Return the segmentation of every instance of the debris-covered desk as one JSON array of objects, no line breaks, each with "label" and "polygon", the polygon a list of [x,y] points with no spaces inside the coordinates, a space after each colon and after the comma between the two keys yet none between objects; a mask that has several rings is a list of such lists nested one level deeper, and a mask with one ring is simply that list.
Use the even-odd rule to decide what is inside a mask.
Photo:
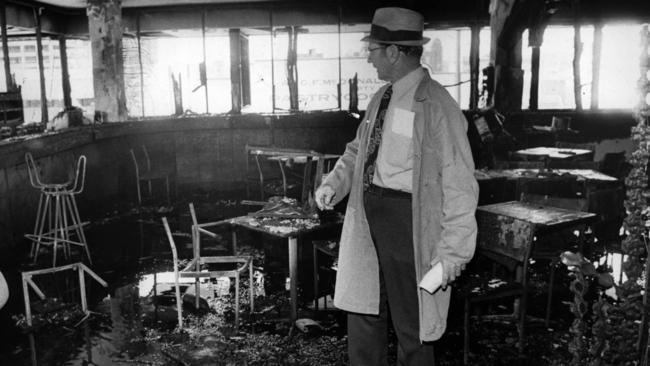
[{"label": "debris-covered desk", "polygon": [[[622,188],[621,182],[616,178],[592,169],[491,169],[489,170],[475,170],[475,176],[481,188],[480,204],[486,204],[520,199],[522,192],[567,197],[573,195],[585,198],[590,194],[597,191],[609,190],[614,200],[621,198],[620,194],[614,194]],[[622,198],[619,204],[622,208]]]},{"label": "debris-covered desk", "polygon": [[270,235],[279,238],[287,238],[288,248],[290,289],[291,320],[293,324],[297,318],[297,280],[298,258],[298,237],[319,230],[335,227],[341,225],[343,221],[342,217],[337,215],[326,221],[322,221],[317,218],[294,218],[272,217],[258,217],[249,215],[233,218],[227,221],[236,226]]},{"label": "debris-covered desk", "polygon": [[[513,307],[515,317],[510,319],[517,321],[519,334],[519,355],[523,354],[523,344],[525,344],[525,320],[527,312],[527,304],[529,259],[534,256],[535,246],[545,245],[545,241],[535,240],[549,232],[578,230],[581,234],[573,239],[583,242],[586,225],[596,218],[595,214],[515,201],[478,206],[476,214],[478,225],[477,249],[479,253],[493,262],[504,266],[516,275],[513,280],[496,280],[498,285],[493,283],[494,279],[489,276],[479,276],[479,282],[475,284],[476,289],[470,290],[471,296],[466,298],[465,331],[465,352],[468,353],[469,315],[469,304],[482,301],[492,301],[498,298],[514,296],[518,300]],[[546,319],[549,319],[552,290],[550,286],[546,310]],[[549,285],[553,283],[553,272],[550,273]],[[553,248],[562,252],[571,248]]]},{"label": "debris-covered desk", "polygon": [[479,249],[499,254],[511,250],[521,250],[532,246],[533,237],[539,234],[569,228],[580,228],[594,221],[597,215],[593,213],[571,210],[531,203],[516,201],[509,201],[490,205],[478,206],[476,215],[479,228],[477,245]]},{"label": "debris-covered desk", "polygon": [[[552,261],[559,256],[562,252],[576,248],[581,251],[585,243],[585,233],[587,226],[596,220],[597,215],[593,213],[565,209],[543,205],[517,201],[505,202],[478,207],[476,214],[478,225],[477,247],[479,252],[489,259],[507,266],[512,269],[520,267],[518,279],[522,284],[523,288],[524,298],[521,305],[525,315],[525,295],[528,289],[527,272],[529,258],[548,259]],[[549,292],[546,317],[548,321],[550,311],[551,293]],[[572,238],[568,241],[556,240],[558,234]],[[551,272],[549,283],[552,287],[553,272]],[[548,237],[552,240],[543,240]]]}]

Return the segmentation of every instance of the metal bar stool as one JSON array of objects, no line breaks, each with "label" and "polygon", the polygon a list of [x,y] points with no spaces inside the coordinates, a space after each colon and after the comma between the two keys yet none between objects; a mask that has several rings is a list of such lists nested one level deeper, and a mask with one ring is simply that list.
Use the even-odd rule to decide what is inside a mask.
[{"label": "metal bar stool", "polygon": [[85,183],[86,157],[82,155],[78,158],[74,178],[66,182],[58,183],[43,183],[40,174],[31,154],[26,152],[25,158],[31,185],[41,191],[37,211],[36,220],[33,233],[24,236],[31,241],[30,257],[34,258],[36,264],[41,245],[51,245],[53,249],[53,268],[56,264],[58,247],[60,246],[66,259],[71,257],[71,245],[83,246],[90,264],[92,262],[83,227],[89,222],[82,222],[76,201],[75,196],[83,191]]}]

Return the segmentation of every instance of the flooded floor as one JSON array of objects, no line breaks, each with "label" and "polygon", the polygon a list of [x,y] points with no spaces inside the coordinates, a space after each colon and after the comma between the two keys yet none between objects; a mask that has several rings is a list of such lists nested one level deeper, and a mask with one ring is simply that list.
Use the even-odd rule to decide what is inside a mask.
[{"label": "flooded floor", "polygon": [[[49,298],[43,302],[32,292],[30,296],[34,315],[34,327],[26,327],[20,272],[47,267],[52,255],[50,251],[41,251],[38,265],[30,264],[25,251],[20,262],[6,265],[5,275],[11,290],[11,300],[0,313],[0,366],[35,365],[343,365],[347,363],[344,313],[329,308],[317,312],[313,309],[311,239],[336,239],[337,231],[324,232],[317,237],[303,238],[299,244],[299,318],[304,319],[296,328],[289,323],[289,294],[285,286],[287,274],[286,241],[249,233],[238,233],[238,251],[254,257],[255,278],[252,284],[243,275],[240,288],[240,326],[235,328],[234,281],[225,278],[202,282],[199,309],[195,307],[193,280],[182,282],[184,331],[178,332],[171,249],[163,229],[161,218],[168,217],[182,264],[192,257],[188,202],[194,202],[200,222],[210,222],[255,211],[260,207],[240,204],[244,195],[234,194],[227,197],[209,193],[196,193],[178,200],[174,205],[154,203],[137,207],[122,208],[93,221],[86,231],[93,260],[92,270],[109,284],[106,289],[87,276],[86,283],[90,316],[81,311],[78,275],[71,271],[35,277],[35,281]],[[554,301],[551,326],[547,328],[541,321],[531,321],[527,326],[528,337],[526,351],[530,365],[562,364],[562,360],[568,360],[568,328],[573,320],[565,302],[571,299],[568,291],[559,290]],[[471,364],[484,365],[512,364],[516,358],[517,331],[511,324],[498,322],[473,322]],[[437,365],[457,365],[462,363],[462,303],[452,303],[447,334],[435,344]],[[540,264],[536,275],[532,275],[535,293],[531,295],[529,314],[539,318],[544,318],[546,296],[544,292],[548,264]],[[202,243],[202,255],[225,255],[230,249],[230,231],[226,227],[217,237]],[[391,333],[390,360],[394,363],[396,348],[395,335]],[[255,305],[252,314],[247,293],[251,285],[255,295]],[[565,271],[559,271],[558,283],[569,283]],[[323,274],[323,281],[331,283],[333,272]],[[73,251],[73,260],[81,254]]]}]

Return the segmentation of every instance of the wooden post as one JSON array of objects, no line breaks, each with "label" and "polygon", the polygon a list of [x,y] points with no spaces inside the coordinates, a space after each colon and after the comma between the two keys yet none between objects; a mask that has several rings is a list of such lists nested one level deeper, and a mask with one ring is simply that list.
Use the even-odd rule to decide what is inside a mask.
[{"label": "wooden post", "polygon": [[299,107],[298,71],[297,66],[297,49],[298,27],[294,26],[287,26],[286,29],[288,36],[287,61],[286,65],[287,75],[287,82],[289,93],[289,109],[292,111],[298,111]]},{"label": "wooden post", "polygon": [[494,94],[493,105],[501,112],[521,110],[521,99],[523,84],[523,72],[521,68],[521,38],[520,27],[511,15],[518,4],[513,0],[497,1],[494,10],[491,14],[490,20],[491,36],[491,54],[490,59],[495,68],[494,75]]},{"label": "wooden post", "polygon": [[478,82],[480,73],[479,66],[480,68],[479,61],[480,33],[480,25],[474,23],[471,27],[470,59],[470,101],[469,110],[476,110],[478,107],[478,97],[479,93],[478,86]]},{"label": "wooden post", "polygon": [[34,16],[36,25],[36,40],[37,58],[39,70],[40,89],[41,109],[41,122],[46,124],[49,120],[47,101],[46,85],[45,81],[44,66],[42,50],[41,18],[41,13],[43,8],[34,8],[33,11]]},{"label": "wooden post", "polygon": [[338,110],[342,110],[342,67],[341,48],[342,50],[341,43],[341,31],[342,17],[343,19],[342,12],[342,7],[339,2],[337,9],[338,20],[337,23],[338,47],[338,53],[337,51],[338,59],[338,66],[337,99],[337,104]]},{"label": "wooden post", "polygon": [[141,105],[141,109],[142,117],[145,118],[145,111],[144,88],[144,78],[143,71],[142,54],[141,45],[140,24],[140,20],[141,14],[139,11],[136,18],[136,33],[138,53],[139,70],[140,78],[140,87]]},{"label": "wooden post", "polygon": [[[275,63],[273,60],[275,56],[274,49],[274,45],[273,38],[274,40],[273,17],[273,10],[272,5],[269,11],[270,42],[271,58],[271,70],[272,92],[272,112],[275,113],[276,109],[276,97],[275,76]],[[263,199],[263,192],[262,197]]]},{"label": "wooden post", "polygon": [[2,40],[2,45],[4,60],[4,66],[6,86],[7,91],[13,91],[14,88],[12,75],[11,74],[9,53],[8,46],[7,28],[6,17],[6,1],[2,1],[0,4],[0,29]]},{"label": "wooden post", "polygon": [[538,110],[539,79],[540,53],[540,46],[532,46],[531,63],[531,79],[529,101],[529,110]]},{"label": "wooden post", "polygon": [[95,100],[95,122],[113,122],[126,120],[126,107],[122,51],[122,33],[121,0],[88,0],[87,10],[92,51],[94,92]]},{"label": "wooden post", "polygon": [[597,22],[594,26],[593,50],[592,57],[592,75],[591,94],[591,98],[590,109],[597,109],[599,106],[599,95],[598,97],[599,89],[600,72],[601,60],[602,38],[602,22]]},{"label": "wooden post", "polygon": [[242,83],[241,64],[242,60],[241,49],[241,31],[238,29],[229,29],[230,49],[230,65],[231,87],[231,113],[240,114],[242,105]]},{"label": "wooden post", "polygon": [[574,27],[574,47],[573,70],[573,74],[574,94],[576,110],[582,110],[582,94],[580,61],[582,53],[582,49],[581,34],[579,18],[579,0],[573,0],[572,2],[574,22],[573,29]]},{"label": "wooden post", "polygon": [[203,61],[205,77],[204,91],[205,95],[206,110],[206,114],[209,114],[209,96],[208,92],[207,71],[207,67],[206,44],[206,40],[205,36],[206,30],[206,25],[205,27],[206,19],[207,9],[204,9],[202,13],[202,39]]},{"label": "wooden post", "polygon": [[62,74],[62,84],[64,105],[65,109],[70,109],[72,106],[71,95],[70,78],[67,59],[67,50],[66,39],[64,35],[59,36],[59,44],[60,58]]}]

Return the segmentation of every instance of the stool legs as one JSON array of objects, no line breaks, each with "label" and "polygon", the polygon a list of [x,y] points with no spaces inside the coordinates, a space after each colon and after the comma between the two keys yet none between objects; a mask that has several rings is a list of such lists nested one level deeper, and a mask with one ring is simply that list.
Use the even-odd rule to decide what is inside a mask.
[{"label": "stool legs", "polygon": [[92,261],[84,231],[83,226],[76,202],[75,196],[71,195],[67,196],[71,204],[70,205],[71,212],[73,219],[76,223],[74,226],[81,243],[82,243],[86,253],[88,259],[90,264],[92,264]]},{"label": "stool legs", "polygon": [[[88,260],[92,265],[92,261],[75,198],[72,192],[65,190],[42,190],[37,211],[37,216],[35,225],[34,234],[26,236],[32,241],[30,251],[30,255],[36,264],[41,244],[53,245],[53,266],[56,266],[57,254],[60,246],[66,259],[70,258],[71,254],[70,244],[83,246]],[[76,235],[76,240],[72,240],[71,234]]]}]

